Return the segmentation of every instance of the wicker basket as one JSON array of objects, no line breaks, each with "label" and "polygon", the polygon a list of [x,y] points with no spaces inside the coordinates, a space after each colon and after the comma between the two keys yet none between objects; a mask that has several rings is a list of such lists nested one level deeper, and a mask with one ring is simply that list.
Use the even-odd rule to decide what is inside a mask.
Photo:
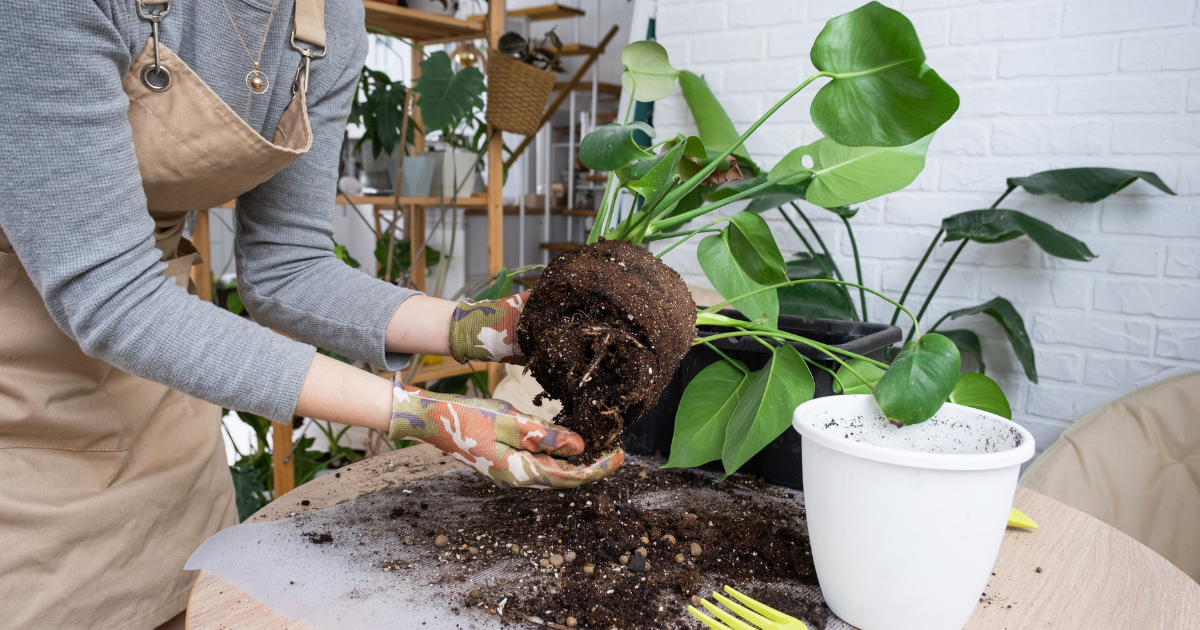
[{"label": "wicker basket", "polygon": [[553,71],[539,69],[506,55],[497,54],[488,58],[487,68],[489,77],[487,107],[485,116],[488,124],[500,130],[529,136],[537,133],[549,94],[553,89],[557,76]]}]

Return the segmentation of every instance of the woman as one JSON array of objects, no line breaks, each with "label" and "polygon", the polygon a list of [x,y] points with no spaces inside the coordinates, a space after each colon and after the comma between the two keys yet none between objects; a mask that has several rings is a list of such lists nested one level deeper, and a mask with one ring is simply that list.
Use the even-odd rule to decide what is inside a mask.
[{"label": "woman", "polygon": [[[442,301],[369,278],[336,260],[331,251],[331,215],[343,128],[366,51],[362,4],[349,0],[213,0],[144,5],[139,0],[98,0],[55,4],[17,3],[8,9],[0,43],[0,188],[0,617],[7,628],[152,628],[181,617],[193,577],[181,570],[186,558],[207,537],[237,520],[220,431],[219,407],[247,410],[284,423],[296,414],[389,431],[389,438],[422,438],[504,485],[570,486],[601,478],[621,463],[620,453],[586,468],[568,467],[563,458],[583,450],[579,436],[520,415],[505,403],[429,395],[316,354],[311,343],[395,371],[413,353],[511,361],[522,296],[479,305]],[[239,293],[260,327],[188,295],[187,278],[197,255],[181,235],[186,211],[211,207],[236,197]]]}]

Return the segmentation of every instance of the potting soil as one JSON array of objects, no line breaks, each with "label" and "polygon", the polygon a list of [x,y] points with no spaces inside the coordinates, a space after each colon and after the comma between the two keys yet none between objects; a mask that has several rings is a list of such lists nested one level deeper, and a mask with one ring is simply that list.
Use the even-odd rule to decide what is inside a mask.
[{"label": "potting soil", "polygon": [[804,621],[811,628],[849,628],[823,605],[808,545],[802,494],[739,474],[717,484],[715,475],[687,470],[658,470],[650,461],[634,457],[609,479],[572,490],[500,490],[464,469],[394,487],[323,510],[272,522],[246,524],[221,532],[195,553],[187,568],[202,568],[226,579],[285,616],[315,628],[433,627],[438,628],[550,627],[557,628],[703,628],[685,611],[694,596],[706,596],[726,583]]}]

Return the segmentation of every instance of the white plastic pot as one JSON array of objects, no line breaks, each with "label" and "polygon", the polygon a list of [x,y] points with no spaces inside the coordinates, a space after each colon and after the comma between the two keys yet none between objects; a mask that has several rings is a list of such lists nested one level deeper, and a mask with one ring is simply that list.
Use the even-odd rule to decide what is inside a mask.
[{"label": "white plastic pot", "polygon": [[959,630],[967,623],[985,588],[1001,544],[1021,465],[1035,454],[1032,434],[1015,423],[989,413],[947,402],[931,420],[900,429],[888,423],[871,395],[819,397],[796,408],[792,425],[802,436],[802,461],[807,522],[815,566],[824,598],[835,615],[863,630]]},{"label": "white plastic pot", "polygon": [[471,195],[474,188],[477,175],[477,155],[465,151],[453,150],[451,151],[428,151],[420,155],[431,156],[435,158],[435,163],[430,191],[430,197],[442,198],[448,203],[455,194],[455,184],[458,184],[457,195],[460,200]]}]

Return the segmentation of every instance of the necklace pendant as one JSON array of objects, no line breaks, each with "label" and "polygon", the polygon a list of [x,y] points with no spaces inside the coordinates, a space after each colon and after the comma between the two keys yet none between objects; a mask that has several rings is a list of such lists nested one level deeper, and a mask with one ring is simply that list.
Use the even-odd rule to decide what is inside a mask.
[{"label": "necklace pendant", "polygon": [[245,81],[248,89],[255,94],[264,94],[269,88],[269,81],[266,74],[256,69],[247,74]]}]

